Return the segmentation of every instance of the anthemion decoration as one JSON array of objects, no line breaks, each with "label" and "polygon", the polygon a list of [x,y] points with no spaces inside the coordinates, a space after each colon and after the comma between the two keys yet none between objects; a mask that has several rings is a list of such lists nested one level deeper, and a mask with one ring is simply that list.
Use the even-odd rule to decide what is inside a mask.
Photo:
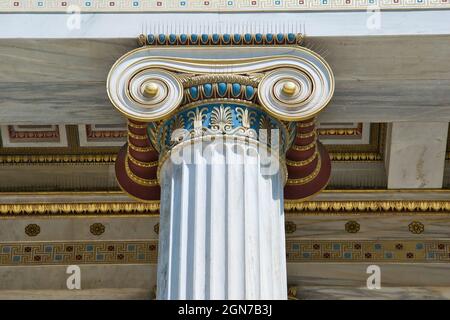
[{"label": "anthemion decoration", "polygon": [[334,77],[329,65],[316,53],[302,46],[302,34],[283,34],[158,34],[139,37],[141,47],[122,56],[111,68],[107,82],[108,95],[113,105],[128,118],[128,142],[119,152],[116,162],[116,177],[122,189],[131,196],[142,201],[160,200],[160,218],[157,299],[287,299],[284,200],[301,200],[319,192],[327,185],[331,170],[330,157],[316,136],[315,117],[331,100],[334,90]]}]

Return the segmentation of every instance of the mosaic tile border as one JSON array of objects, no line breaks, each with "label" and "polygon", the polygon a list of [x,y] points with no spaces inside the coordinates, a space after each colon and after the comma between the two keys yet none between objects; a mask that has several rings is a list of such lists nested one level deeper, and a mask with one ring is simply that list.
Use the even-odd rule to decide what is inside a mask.
[{"label": "mosaic tile border", "polygon": [[270,11],[335,11],[366,10],[370,6],[377,6],[382,10],[406,10],[441,9],[450,9],[450,0],[149,0],[45,0],[9,0],[0,2],[0,12],[65,12],[74,5],[78,6],[82,12],[194,12],[198,11],[205,12],[247,12]]},{"label": "mosaic tile border", "polygon": [[157,254],[158,242],[154,240],[152,241],[103,241],[99,242],[95,241],[71,242],[34,242],[12,243],[0,243],[0,266],[19,265],[59,265],[82,264],[157,264]]},{"label": "mosaic tile border", "polygon": [[[288,263],[323,262],[365,262],[369,263],[378,262],[441,263],[450,263],[450,240],[322,240],[316,241],[310,240],[288,239],[286,243],[286,255]],[[158,240],[149,240],[147,241],[89,241],[67,242],[40,242],[0,243],[0,266],[66,265],[75,264],[157,264]]]},{"label": "mosaic tile border", "polygon": [[354,240],[331,240],[319,241],[297,240],[286,240],[286,247],[287,261],[291,263],[302,262],[395,262],[425,263],[446,263],[450,262],[450,240]]}]

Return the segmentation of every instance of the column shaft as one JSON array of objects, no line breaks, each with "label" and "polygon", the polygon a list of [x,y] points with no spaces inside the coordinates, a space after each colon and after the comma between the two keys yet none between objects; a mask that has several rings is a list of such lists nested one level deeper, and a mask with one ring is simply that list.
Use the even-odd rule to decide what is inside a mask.
[{"label": "column shaft", "polygon": [[287,299],[286,280],[283,195],[284,178],[282,171],[278,170],[265,174],[264,156],[256,145],[243,142],[224,142],[219,138],[212,142],[189,144],[175,147],[183,151],[183,157],[178,157],[175,162],[168,158],[161,167],[160,178],[162,188],[159,259],[158,274],[158,299]]}]

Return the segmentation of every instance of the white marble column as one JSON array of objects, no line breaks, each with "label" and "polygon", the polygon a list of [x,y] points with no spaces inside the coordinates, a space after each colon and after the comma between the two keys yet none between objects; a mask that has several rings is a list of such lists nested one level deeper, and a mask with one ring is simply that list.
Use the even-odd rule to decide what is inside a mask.
[{"label": "white marble column", "polygon": [[[241,140],[224,142],[220,137],[209,143],[198,141],[193,144],[178,145],[174,150],[183,150],[185,156],[175,158],[176,162],[169,159],[162,164],[160,179],[162,188],[161,203],[160,241],[158,269],[158,299],[287,299],[283,198],[284,175],[281,170],[271,170],[270,174],[265,174],[265,158],[255,144],[248,144]],[[192,157],[186,156],[189,151]]]},{"label": "white marble column", "polygon": [[442,188],[447,140],[447,136],[449,125],[447,122],[400,122],[398,123],[390,123],[388,127],[385,160],[388,184],[388,188],[392,189],[409,188]]}]

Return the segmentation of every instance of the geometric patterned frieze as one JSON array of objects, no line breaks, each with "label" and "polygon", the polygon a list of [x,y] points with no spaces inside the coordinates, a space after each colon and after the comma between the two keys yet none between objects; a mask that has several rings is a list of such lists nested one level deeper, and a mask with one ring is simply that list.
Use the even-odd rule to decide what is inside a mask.
[{"label": "geometric patterned frieze", "polygon": [[2,146],[5,147],[67,147],[68,143],[65,125],[7,125],[5,126],[1,126]]},{"label": "geometric patterned frieze", "polygon": [[334,11],[367,10],[367,8],[375,5],[382,10],[401,10],[446,9],[450,9],[450,3],[446,0],[385,0],[381,1],[375,0],[326,0],[321,1],[303,0],[194,0],[160,0],[154,1],[132,0],[110,0],[106,1],[88,0],[68,0],[64,1],[50,0],[40,1],[18,0],[0,1],[0,12],[57,12],[66,13],[68,7],[72,5],[77,5],[82,12],[140,12],[144,11],[159,12],[243,12],[274,11]]},{"label": "geometric patterned frieze", "polygon": [[[392,262],[425,263],[450,263],[450,240],[406,240],[402,239],[392,240],[320,240],[286,239],[286,255],[288,263],[323,262],[362,262],[369,263]],[[126,241],[112,240],[108,241],[30,242],[10,243],[5,242],[0,244],[0,266],[64,265],[77,264],[157,264],[158,240]]]},{"label": "geometric patterned frieze", "polygon": [[16,265],[47,265],[90,264],[140,264],[144,263],[148,264],[157,262],[157,240],[149,241],[100,241],[52,242],[37,242],[9,243],[5,242],[0,244],[0,266]]},{"label": "geometric patterned frieze", "polygon": [[446,263],[450,263],[450,240],[316,240],[298,240],[295,239],[286,241],[286,247],[287,261],[292,263],[299,262],[392,262],[432,263],[437,263],[441,262]]}]

